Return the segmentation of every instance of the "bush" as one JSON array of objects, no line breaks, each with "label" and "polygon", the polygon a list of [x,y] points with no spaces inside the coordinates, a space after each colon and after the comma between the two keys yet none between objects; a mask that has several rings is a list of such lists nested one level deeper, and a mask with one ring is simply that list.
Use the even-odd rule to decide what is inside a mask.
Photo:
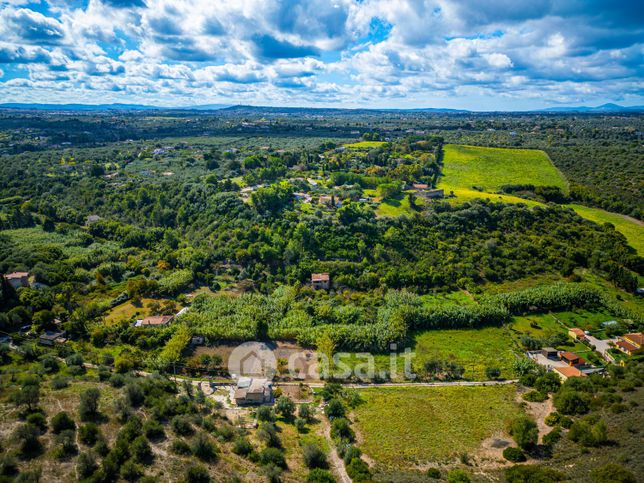
[{"label": "bush", "polygon": [[192,452],[195,456],[204,461],[213,461],[216,459],[218,451],[217,448],[207,435],[202,434],[204,433],[199,433],[194,439],[192,445]]},{"label": "bush", "polygon": [[257,431],[256,435],[260,441],[264,442],[267,445],[273,447],[281,448],[281,442],[277,433],[277,427],[273,423],[266,422],[262,423]]},{"label": "bush", "polygon": [[338,439],[350,442],[354,442],[354,434],[351,428],[347,419],[343,418],[333,420],[331,427],[331,435],[334,439]]},{"label": "bush", "polygon": [[533,390],[523,394],[522,398],[527,401],[532,402],[541,402],[545,401],[548,397],[548,395],[539,391]]},{"label": "bush", "polygon": [[147,440],[144,436],[139,436],[134,439],[130,445],[130,453],[133,459],[137,462],[142,463],[149,464],[153,458],[153,453],[151,448]]},{"label": "bush", "polygon": [[136,384],[130,383],[125,386],[125,395],[128,402],[131,406],[136,407],[140,406],[144,401],[145,397],[143,391],[140,386]]},{"label": "bush", "polygon": [[69,378],[68,378],[64,376],[55,376],[51,381],[51,387],[56,390],[60,390],[65,388],[69,386]]},{"label": "bush", "polygon": [[353,458],[346,467],[347,473],[352,480],[356,482],[367,481],[371,481],[371,474],[368,466],[362,459],[358,458]]},{"label": "bush", "polygon": [[526,457],[521,449],[514,447],[506,447],[503,452],[503,457],[509,461],[516,463],[526,461]]},{"label": "bush", "polygon": [[181,455],[190,455],[192,452],[190,446],[184,441],[180,439],[176,439],[172,442],[171,446],[171,450],[176,454]]},{"label": "bush", "polygon": [[327,468],[328,464],[327,462],[326,455],[318,445],[313,443],[308,443],[303,445],[303,453],[304,461],[307,467],[312,469],[315,468]]},{"label": "bush", "polygon": [[91,447],[95,445],[97,441],[100,434],[100,430],[98,426],[94,423],[89,422],[79,427],[79,435],[80,441],[87,445]]},{"label": "bush", "polygon": [[156,420],[147,420],[143,427],[143,430],[147,438],[152,441],[156,441],[161,440],[165,438],[165,432],[164,428],[162,424]]},{"label": "bush", "polygon": [[272,409],[268,406],[260,406],[256,411],[256,416],[259,422],[260,421],[273,421],[275,420],[275,416]]},{"label": "bush", "polygon": [[79,411],[80,417],[82,421],[87,421],[95,419],[98,415],[99,400],[100,396],[100,391],[95,388],[90,388],[81,393],[80,398]]},{"label": "bush", "polygon": [[95,472],[98,466],[94,457],[90,452],[84,452],[79,455],[76,468],[79,480],[87,478]]},{"label": "bush", "polygon": [[470,483],[470,478],[467,472],[464,470],[456,468],[449,471],[447,477],[449,483]]},{"label": "bush", "polygon": [[302,418],[296,418],[294,422],[294,424],[296,428],[299,433],[303,433],[306,432],[306,420]]},{"label": "bush", "polygon": [[134,460],[130,459],[123,464],[120,469],[120,476],[124,479],[128,481],[135,481],[139,479],[143,474],[143,470],[140,465],[136,464]]},{"label": "bush", "polygon": [[497,368],[491,367],[485,369],[486,377],[490,380],[495,380],[499,378],[501,374],[501,370]]},{"label": "bush", "polygon": [[286,396],[280,396],[275,405],[275,409],[277,413],[281,414],[283,418],[287,420],[291,420],[295,412],[296,406],[292,399]]},{"label": "bush", "polygon": [[194,433],[194,429],[192,426],[188,417],[183,415],[179,415],[174,417],[171,421],[171,426],[173,430],[177,435],[186,436],[192,435]]},{"label": "bush", "polygon": [[538,428],[536,422],[530,418],[526,417],[519,417],[512,421],[510,428],[510,432],[518,446],[522,449],[529,449],[535,446],[538,440]]},{"label": "bush", "polygon": [[260,460],[263,465],[273,465],[280,468],[286,468],[286,462],[283,453],[278,448],[272,447],[268,447],[263,450],[260,454]]},{"label": "bush", "polygon": [[331,399],[328,403],[325,408],[325,413],[329,419],[342,418],[345,416],[345,409],[343,403],[338,399]]},{"label": "bush", "polygon": [[568,436],[571,440],[580,444],[585,447],[592,447],[599,446],[607,442],[607,429],[603,420],[595,421],[587,418],[587,419],[577,421],[572,424],[569,431]]},{"label": "bush", "polygon": [[8,454],[0,455],[0,476],[4,476],[6,477],[15,475],[18,471],[18,465],[16,459],[12,456]]},{"label": "bush", "polygon": [[110,385],[113,387],[118,388],[123,387],[125,383],[125,379],[123,375],[121,374],[113,374],[109,379]]},{"label": "bush", "polygon": [[200,465],[192,465],[187,469],[185,478],[187,483],[207,483],[211,481],[209,474],[206,468]]},{"label": "bush", "polygon": [[361,450],[357,447],[351,444],[347,446],[346,447],[346,448],[343,455],[342,455],[345,465],[347,465],[352,459],[357,458],[361,458],[362,454]]},{"label": "bush", "polygon": [[439,469],[437,468],[429,468],[426,472],[426,476],[431,479],[440,479],[441,477],[441,473]]},{"label": "bush", "polygon": [[77,453],[78,449],[75,440],[75,430],[67,429],[57,434],[55,440],[57,447],[54,452],[55,457],[61,459]]},{"label": "bush", "polygon": [[518,465],[508,468],[505,472],[505,476],[508,483],[522,483],[543,482],[545,483],[562,481],[566,479],[565,475],[553,469],[532,465]]},{"label": "bush", "polygon": [[611,463],[600,467],[596,468],[591,472],[591,476],[593,483],[636,483],[637,479],[635,474],[619,465]]},{"label": "bush", "polygon": [[307,479],[307,483],[335,483],[336,481],[332,474],[327,470],[322,469],[318,468],[315,468],[308,474]]},{"label": "bush", "polygon": [[590,398],[587,394],[566,388],[562,388],[559,392],[555,394],[553,401],[554,405],[559,412],[566,415],[571,415],[584,414],[588,412],[590,405]]},{"label": "bush", "polygon": [[236,454],[242,456],[246,456],[250,454],[253,450],[253,446],[247,438],[241,436],[234,440],[232,451]]},{"label": "bush", "polygon": [[536,379],[534,387],[539,391],[545,394],[550,393],[554,393],[558,391],[561,385],[561,381],[558,375],[552,371],[548,373],[544,374]]},{"label": "bush", "polygon": [[76,430],[76,424],[67,412],[62,411],[57,414],[52,418],[51,423],[52,430],[56,435],[66,430]]},{"label": "bush", "polygon": [[547,446],[551,446],[558,442],[561,438],[562,433],[560,428],[559,427],[555,427],[552,431],[543,436],[543,444]]},{"label": "bush", "polygon": [[36,412],[28,415],[26,419],[26,422],[35,426],[41,431],[45,431],[47,427],[47,422],[46,418],[44,414],[40,412]]}]

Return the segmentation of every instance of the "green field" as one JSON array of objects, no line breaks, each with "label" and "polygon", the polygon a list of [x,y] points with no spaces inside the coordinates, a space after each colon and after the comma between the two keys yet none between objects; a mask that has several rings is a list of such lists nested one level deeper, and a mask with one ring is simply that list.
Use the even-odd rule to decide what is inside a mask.
[{"label": "green field", "polygon": [[414,339],[414,349],[416,356],[413,362],[413,367],[420,373],[424,362],[434,359],[445,360],[457,363],[465,368],[464,378],[471,380],[486,380],[485,371],[487,367],[495,367],[501,369],[503,377],[512,377],[511,367],[515,357],[513,352],[514,346],[512,339],[507,329],[500,327],[487,327],[479,329],[437,330],[425,331],[417,334]]},{"label": "green field", "polygon": [[628,217],[624,215],[613,213],[597,208],[593,208],[574,204],[569,205],[582,217],[599,224],[610,223],[614,225],[616,230],[623,234],[631,246],[635,248],[640,256],[644,254],[644,223],[633,218]]},{"label": "green field", "polygon": [[380,141],[361,141],[359,142],[351,143],[343,145],[347,148],[352,149],[364,149],[377,148],[387,143]]},{"label": "green field", "polygon": [[[507,184],[532,184],[538,186],[559,186],[564,192],[568,191],[567,181],[542,150],[492,148],[449,144],[444,147],[444,159],[443,176],[439,185],[448,196],[452,191],[456,198],[448,198],[451,204],[460,203],[479,198],[512,203],[523,203],[529,206],[543,206],[539,202],[523,199],[515,196],[496,194],[501,186]],[[640,255],[644,252],[644,224],[626,216],[580,205],[572,204],[568,206],[576,211],[582,217],[599,224],[612,223],[617,231],[621,232]]]},{"label": "green field", "polygon": [[567,192],[568,188],[567,183],[562,174],[558,171],[544,152],[537,150],[492,148],[449,144],[444,147],[444,158],[443,181],[440,186],[447,190],[462,189],[470,189],[475,186],[487,192],[493,192],[499,190],[504,184],[531,184],[543,186],[556,186]]},{"label": "green field", "polygon": [[360,448],[382,468],[403,468],[433,462],[447,462],[464,453],[472,453],[480,447],[482,441],[503,429],[506,421],[518,415],[520,410],[515,400],[516,388],[512,385],[507,386],[386,388],[370,389],[360,391],[365,403],[357,407],[354,414],[355,424],[362,438]]}]

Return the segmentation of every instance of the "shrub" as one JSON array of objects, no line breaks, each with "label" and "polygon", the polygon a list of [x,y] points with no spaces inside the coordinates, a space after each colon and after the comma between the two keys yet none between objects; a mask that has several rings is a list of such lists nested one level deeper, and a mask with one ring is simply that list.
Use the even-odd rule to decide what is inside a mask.
[{"label": "shrub", "polygon": [[147,440],[144,436],[139,436],[134,439],[130,445],[130,453],[133,459],[137,462],[142,463],[149,464],[153,458],[152,450]]},{"label": "shrub", "polygon": [[595,422],[591,419],[585,419],[574,422],[570,428],[568,436],[571,440],[580,444],[585,447],[590,447],[599,446],[607,442],[607,429],[605,423],[601,420]]},{"label": "shrub", "polygon": [[181,455],[190,455],[191,453],[191,449],[189,445],[184,441],[180,439],[176,439],[172,442],[171,446],[171,450],[176,454]]},{"label": "shrub", "polygon": [[57,447],[54,453],[55,457],[60,459],[65,458],[72,455],[76,453],[78,449],[75,440],[75,430],[67,429],[57,434],[55,440]]},{"label": "shrub", "polygon": [[636,483],[637,479],[635,474],[619,465],[610,463],[603,466],[596,468],[591,472],[591,476],[593,483]]},{"label": "shrub", "polygon": [[491,380],[494,380],[499,378],[501,374],[501,370],[497,368],[493,367],[487,367],[485,373],[486,373],[486,377]]},{"label": "shrub", "polygon": [[250,454],[253,450],[253,446],[247,438],[241,436],[234,440],[232,451],[236,454],[242,456],[246,456]]},{"label": "shrub", "polygon": [[187,469],[186,474],[186,483],[207,483],[211,481],[209,474],[206,468],[200,465],[192,465]]},{"label": "shrub", "polygon": [[69,378],[68,378],[64,376],[55,376],[51,381],[51,387],[56,390],[60,390],[65,388],[69,386]]},{"label": "shrub", "polygon": [[529,449],[536,445],[538,440],[538,428],[535,421],[527,417],[519,417],[512,421],[510,428],[510,432],[518,446],[522,449]]},{"label": "shrub", "polygon": [[468,474],[465,470],[456,468],[458,469],[453,469],[448,472],[447,478],[449,483],[470,483],[470,478]]},{"label": "shrub", "polygon": [[57,414],[52,418],[51,423],[52,431],[56,434],[58,434],[65,430],[76,430],[76,424],[67,412],[62,411]]},{"label": "shrub", "polygon": [[550,468],[546,468],[535,465],[515,465],[505,471],[505,476],[508,483],[547,482],[557,482],[567,479],[562,473]]},{"label": "shrub", "polygon": [[143,474],[143,470],[140,465],[136,464],[134,460],[131,459],[122,464],[120,471],[120,476],[124,479],[128,481],[135,481],[139,479]]},{"label": "shrub", "polygon": [[429,468],[426,472],[426,476],[431,479],[440,479],[441,477],[441,473],[439,469],[437,468]]},{"label": "shrub", "polygon": [[192,453],[197,457],[202,460],[207,461],[211,461],[215,460],[218,452],[217,448],[214,444],[209,437],[202,433],[199,433],[194,439],[192,446]]},{"label": "shrub", "polygon": [[100,430],[98,426],[94,423],[90,422],[80,426],[79,429],[79,435],[80,441],[89,446],[94,446],[96,443],[100,434]]},{"label": "shrub", "polygon": [[263,450],[260,454],[260,460],[263,465],[273,465],[280,468],[286,468],[286,462],[283,453],[278,448],[272,447],[268,447]]},{"label": "shrub", "polygon": [[307,479],[307,483],[335,483],[335,479],[329,471],[319,468],[315,468],[308,474]]},{"label": "shrub", "polygon": [[526,457],[521,449],[514,447],[506,447],[503,452],[503,457],[509,461],[516,463],[526,461]]},{"label": "shrub", "polygon": [[557,412],[553,412],[547,415],[544,420],[545,424],[552,427],[557,425],[560,424],[561,418],[562,420],[562,415]]},{"label": "shrub", "polygon": [[18,467],[17,462],[15,458],[9,454],[5,454],[0,456],[0,476],[4,476],[6,477],[14,475],[18,472]]},{"label": "shrub", "polygon": [[143,391],[140,386],[136,384],[130,383],[125,386],[125,395],[127,400],[131,406],[136,407],[140,406],[144,401],[145,397]]},{"label": "shrub", "polygon": [[90,388],[82,392],[80,396],[79,413],[82,421],[87,421],[95,419],[98,415],[98,410],[100,394],[99,390],[95,388]]},{"label": "shrub", "polygon": [[559,427],[555,427],[552,431],[543,436],[543,444],[548,446],[552,446],[553,445],[560,440],[561,436],[561,430]]},{"label": "shrub", "polygon": [[362,459],[358,458],[353,458],[346,467],[347,473],[352,480],[356,482],[367,481],[371,481],[371,474],[368,466]]},{"label": "shrub", "polygon": [[162,424],[156,420],[151,419],[146,422],[143,427],[144,432],[146,436],[149,440],[156,441],[161,440],[165,438],[165,432],[164,428]]},{"label": "shrub", "polygon": [[590,404],[590,398],[587,394],[577,391],[565,388],[562,388],[559,392],[555,394],[553,401],[554,405],[559,412],[566,415],[584,414],[588,412]]},{"label": "shrub", "polygon": [[98,466],[94,457],[90,452],[84,452],[79,455],[77,462],[76,468],[79,480],[87,478],[95,472]]},{"label": "shrub", "polygon": [[278,435],[276,426],[273,423],[266,422],[262,423],[257,431],[256,435],[260,441],[264,442],[266,445],[277,448],[281,447],[281,442]]},{"label": "shrub", "polygon": [[303,455],[306,466],[312,469],[315,468],[327,468],[328,465],[325,453],[322,450],[317,444],[312,443],[308,443],[303,445]]},{"label": "shrub", "polygon": [[309,404],[301,404],[299,407],[298,412],[298,416],[308,422],[309,420],[312,416],[312,412],[311,408]]},{"label": "shrub", "polygon": [[275,416],[272,409],[268,406],[259,406],[261,407],[257,408],[256,415],[258,421],[273,421],[275,420]]},{"label": "shrub", "polygon": [[35,426],[44,432],[47,427],[47,422],[46,418],[44,414],[40,412],[36,412],[28,415],[26,419],[26,422]]},{"label": "shrub", "polygon": [[295,404],[292,399],[286,396],[281,396],[277,401],[275,407],[276,411],[281,414],[284,419],[288,420],[292,419],[295,412]]},{"label": "shrub", "polygon": [[357,447],[351,444],[349,444],[344,451],[344,454],[342,455],[345,465],[347,465],[352,459],[356,458],[360,458],[362,454],[361,450]]},{"label": "shrub", "polygon": [[345,409],[343,403],[338,399],[331,399],[328,403],[325,408],[325,413],[329,419],[339,418],[343,418],[345,415]]},{"label": "shrub", "polygon": [[294,422],[294,424],[298,432],[303,433],[306,431],[306,420],[302,418],[296,418]]},{"label": "shrub", "polygon": [[539,391],[545,394],[557,392],[561,385],[561,381],[556,373],[552,372],[544,374],[536,379],[534,387]]},{"label": "shrub", "polygon": [[122,387],[125,383],[125,379],[123,375],[119,374],[113,374],[109,379],[110,385],[113,387],[118,388]]},{"label": "shrub", "polygon": [[82,366],[84,362],[83,358],[81,354],[76,353],[71,355],[65,359],[65,363],[70,367],[75,366]]},{"label": "shrub", "polygon": [[334,439],[336,438],[347,441],[352,442],[354,441],[354,435],[353,431],[350,426],[348,420],[343,418],[333,420],[331,427],[331,435]]},{"label": "shrub", "polygon": [[174,417],[171,421],[171,426],[173,430],[177,435],[186,436],[192,435],[194,433],[194,429],[192,426],[188,417],[183,415],[179,415]]},{"label": "shrub", "polygon": [[532,402],[541,402],[545,401],[548,397],[548,395],[539,391],[534,390],[523,394],[522,398],[527,401]]}]

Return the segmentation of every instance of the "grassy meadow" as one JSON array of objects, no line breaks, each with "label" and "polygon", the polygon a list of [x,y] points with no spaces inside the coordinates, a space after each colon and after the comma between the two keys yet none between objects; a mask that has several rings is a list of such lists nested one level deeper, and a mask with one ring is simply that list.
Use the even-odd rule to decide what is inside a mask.
[{"label": "grassy meadow", "polygon": [[355,424],[361,439],[360,447],[366,455],[378,462],[383,468],[406,468],[431,462],[448,462],[462,454],[475,452],[485,439],[504,429],[506,422],[521,412],[515,400],[516,388],[512,385],[507,386],[384,388],[362,390],[361,395],[365,402],[356,408],[354,415]]},{"label": "grassy meadow", "polygon": [[537,150],[492,148],[449,144],[444,147],[444,160],[443,179],[446,189],[470,189],[475,186],[485,191],[492,192],[499,190],[503,185],[512,184],[530,184],[545,186],[557,186],[567,193],[568,187],[567,182],[543,151]]}]

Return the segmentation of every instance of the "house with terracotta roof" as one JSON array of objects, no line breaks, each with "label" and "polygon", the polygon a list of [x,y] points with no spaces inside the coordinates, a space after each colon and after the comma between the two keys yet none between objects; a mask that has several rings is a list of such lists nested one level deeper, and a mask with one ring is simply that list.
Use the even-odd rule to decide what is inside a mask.
[{"label": "house with terracotta roof", "polygon": [[29,287],[29,272],[13,272],[8,274],[4,275],[4,277],[11,286],[15,289],[22,287]]},{"label": "house with terracotta roof", "polygon": [[568,334],[573,340],[577,340],[582,341],[586,340],[586,336],[583,330],[579,328],[573,328],[569,329]]},{"label": "house with terracotta roof", "polygon": [[585,374],[575,367],[555,367],[554,370],[557,375],[564,381],[570,378],[575,377],[586,377],[586,374]]},{"label": "house with terracotta roof", "polygon": [[313,273],[311,276],[311,283],[312,287],[316,290],[322,289],[327,290],[330,288],[330,277],[329,273]]},{"label": "house with terracotta roof", "polygon": [[135,324],[136,327],[157,327],[164,326],[170,323],[174,318],[174,316],[169,316],[149,316],[137,321]]},{"label": "house with terracotta roof", "polygon": [[585,359],[572,352],[566,352],[568,351],[559,353],[559,358],[569,366],[576,366],[585,364]]},{"label": "house with terracotta roof", "polygon": [[644,352],[644,334],[641,332],[637,333],[631,333],[620,336],[615,344],[616,348],[630,356],[638,354]]}]

